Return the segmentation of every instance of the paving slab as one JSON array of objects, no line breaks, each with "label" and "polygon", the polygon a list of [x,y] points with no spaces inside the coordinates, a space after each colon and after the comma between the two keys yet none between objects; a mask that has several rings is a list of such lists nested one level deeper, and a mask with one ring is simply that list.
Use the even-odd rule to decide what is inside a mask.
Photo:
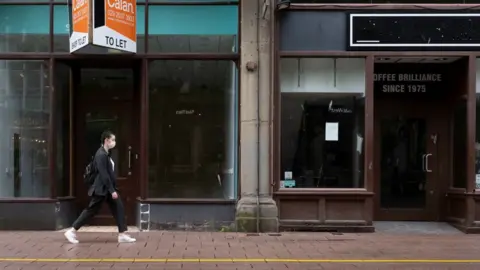
[{"label": "paving slab", "polygon": [[378,233],[362,234],[297,233],[284,233],[276,235],[261,234],[257,236],[249,236],[243,233],[187,232],[158,231],[154,232],[132,232],[139,242],[131,244],[116,244],[116,234],[112,232],[87,231],[77,233],[81,244],[70,244],[64,238],[62,232],[0,232],[0,269],[162,269],[303,269],[430,269],[434,270],[453,269],[480,269],[480,235],[450,234],[441,235],[423,234]]}]

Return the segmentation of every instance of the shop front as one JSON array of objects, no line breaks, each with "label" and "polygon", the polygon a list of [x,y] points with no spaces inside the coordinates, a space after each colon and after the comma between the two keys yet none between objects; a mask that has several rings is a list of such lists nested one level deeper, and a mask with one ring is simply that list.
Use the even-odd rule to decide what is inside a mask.
[{"label": "shop front", "polygon": [[375,221],[408,221],[447,222],[465,232],[477,232],[479,227],[477,180],[477,140],[476,99],[477,60],[480,38],[474,29],[479,22],[480,15],[466,5],[464,10],[425,11],[435,5],[401,5],[376,5],[372,8],[346,4],[336,5],[304,3],[312,1],[291,1],[290,5],[277,5],[276,40],[275,103],[277,104],[274,139],[276,157],[274,161],[274,194],[279,210],[280,227],[287,230],[326,230],[375,231]]},{"label": "shop front", "polygon": [[[238,1],[197,1],[183,5],[176,1],[137,1],[134,18],[136,47],[132,49],[128,43],[106,40],[103,46],[92,45],[72,53],[70,8],[66,1],[46,0],[42,1],[8,1],[0,4],[0,146],[2,154],[0,158],[0,229],[41,229],[52,230],[68,227],[88,201],[86,190],[82,176],[84,168],[100,144],[100,135],[103,130],[112,130],[117,136],[117,147],[112,153],[117,165],[118,188],[126,206],[127,222],[144,230],[186,228],[208,230],[232,225],[235,219],[235,204],[237,199],[238,111],[239,10]],[[103,209],[90,225],[115,225],[107,210]],[[108,45],[124,47],[131,52],[107,47]]]}]

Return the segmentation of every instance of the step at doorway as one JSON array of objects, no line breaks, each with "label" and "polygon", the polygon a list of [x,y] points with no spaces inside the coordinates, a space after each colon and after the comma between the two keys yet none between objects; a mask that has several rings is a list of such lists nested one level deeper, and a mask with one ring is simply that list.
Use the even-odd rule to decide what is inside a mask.
[{"label": "step at doorway", "polygon": [[434,235],[445,234],[464,234],[454,227],[447,223],[443,222],[416,222],[382,221],[374,221],[375,232],[379,233],[398,234],[430,234]]}]

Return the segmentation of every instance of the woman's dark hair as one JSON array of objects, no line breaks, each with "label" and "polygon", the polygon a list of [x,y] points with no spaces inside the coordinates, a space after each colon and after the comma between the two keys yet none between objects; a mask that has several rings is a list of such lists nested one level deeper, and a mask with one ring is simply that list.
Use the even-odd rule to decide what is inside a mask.
[{"label": "woman's dark hair", "polygon": [[114,137],[114,133],[110,131],[107,130],[105,131],[101,134],[101,141],[102,145],[104,143],[106,139],[110,139],[113,135]]}]

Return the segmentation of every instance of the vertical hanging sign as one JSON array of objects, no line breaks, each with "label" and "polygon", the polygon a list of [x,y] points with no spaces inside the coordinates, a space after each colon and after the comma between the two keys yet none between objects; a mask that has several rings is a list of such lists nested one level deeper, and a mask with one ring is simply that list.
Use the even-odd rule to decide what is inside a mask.
[{"label": "vertical hanging sign", "polygon": [[71,16],[70,18],[72,27],[71,28],[69,41],[70,47],[70,53],[74,52],[84,47],[89,44],[89,38],[90,6],[90,0],[71,0]]},{"label": "vertical hanging sign", "polygon": [[122,51],[136,53],[136,0],[94,0],[93,15],[93,44],[99,46],[105,47]]}]

